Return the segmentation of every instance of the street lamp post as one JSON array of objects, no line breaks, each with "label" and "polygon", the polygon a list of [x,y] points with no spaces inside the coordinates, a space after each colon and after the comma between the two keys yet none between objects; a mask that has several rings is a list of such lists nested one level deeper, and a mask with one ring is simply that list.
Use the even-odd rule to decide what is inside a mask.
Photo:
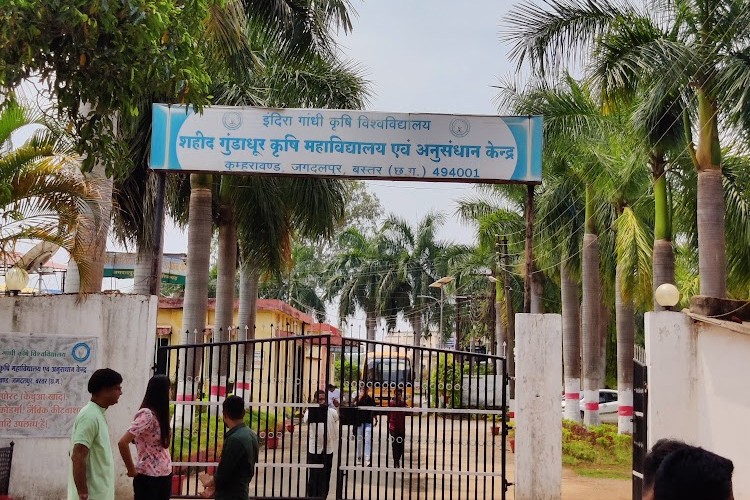
[{"label": "street lamp post", "polygon": [[[442,305],[442,300],[429,295],[417,295],[418,298],[426,298],[434,301],[440,305],[441,307]],[[429,319],[428,321],[427,328],[429,334]]]},{"label": "street lamp post", "polygon": [[440,288],[440,298],[439,302],[440,306],[440,320],[439,329],[440,341],[444,340],[443,339],[443,314],[444,292],[443,290],[446,285],[454,281],[454,277],[449,276],[442,277],[429,285],[429,287],[434,288]]}]

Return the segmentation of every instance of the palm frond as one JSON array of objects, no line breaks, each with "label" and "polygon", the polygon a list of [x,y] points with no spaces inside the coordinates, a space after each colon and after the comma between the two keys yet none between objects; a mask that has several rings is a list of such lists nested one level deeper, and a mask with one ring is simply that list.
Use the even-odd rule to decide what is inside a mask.
[{"label": "palm frond", "polygon": [[574,64],[580,61],[589,53],[595,42],[603,36],[614,23],[625,23],[628,19],[641,17],[636,8],[626,2],[615,2],[607,0],[551,0],[543,6],[528,1],[511,9],[504,21],[504,30],[507,34],[502,39],[511,43],[510,57],[518,63],[519,69],[523,63],[528,61],[535,72],[544,75],[558,72],[564,62],[571,60]]},{"label": "palm frond", "polygon": [[616,249],[618,264],[623,271],[622,275],[621,292],[624,300],[638,302],[643,308],[648,308],[652,301],[651,295],[652,285],[652,249],[653,235],[637,217],[632,209],[629,207],[624,209],[617,221]]}]

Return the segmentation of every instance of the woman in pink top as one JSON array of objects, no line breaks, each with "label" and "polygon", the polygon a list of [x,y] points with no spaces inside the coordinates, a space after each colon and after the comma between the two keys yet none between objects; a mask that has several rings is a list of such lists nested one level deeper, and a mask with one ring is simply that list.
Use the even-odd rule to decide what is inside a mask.
[{"label": "woman in pink top", "polygon": [[[130,427],[118,442],[120,452],[127,469],[128,476],[133,478],[134,500],[161,500],[170,498],[171,488],[172,465],[169,451],[170,439],[169,410],[169,395],[170,385],[168,377],[164,375],[155,375],[149,381],[142,404]],[[129,446],[131,442],[135,444],[138,458],[137,465],[134,465]]]}]

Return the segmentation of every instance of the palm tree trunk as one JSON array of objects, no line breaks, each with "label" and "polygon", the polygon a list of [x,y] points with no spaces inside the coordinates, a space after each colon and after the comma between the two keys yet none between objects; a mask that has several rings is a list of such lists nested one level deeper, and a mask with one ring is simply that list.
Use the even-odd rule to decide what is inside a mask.
[{"label": "palm tree trunk", "polygon": [[694,160],[698,169],[697,220],[699,255],[700,293],[704,296],[722,298],[726,297],[727,271],[725,229],[725,212],[721,164],[722,160],[718,130],[718,108],[714,99],[708,96],[703,88],[698,88],[699,141]]},{"label": "palm tree trunk", "polygon": [[634,306],[632,300],[624,302],[621,291],[622,273],[621,266],[616,267],[615,302],[617,333],[617,367],[618,401],[618,430],[620,434],[633,432],[632,422],[633,410],[633,370],[634,348]]},{"label": "palm tree trunk", "polygon": [[599,397],[598,393],[600,386],[599,380],[602,362],[601,353],[601,337],[598,319],[601,311],[601,288],[599,244],[594,216],[595,210],[593,187],[588,183],[585,187],[585,229],[583,241],[582,256],[582,351],[584,386],[584,424],[589,425],[596,425],[600,423],[598,408]]},{"label": "palm tree trunk", "polygon": [[[233,211],[230,203],[222,203],[219,210],[217,278],[216,307],[214,333],[214,342],[226,342],[230,340],[230,336],[234,321],[234,298],[236,278],[237,242],[237,234],[233,216]],[[230,356],[230,350],[229,346],[214,348],[213,354],[212,393],[216,390],[220,396],[230,372],[229,360]]]},{"label": "palm tree trunk", "polygon": [[413,333],[413,344],[416,348],[421,346],[422,330],[423,327],[422,322],[422,316],[420,312],[415,312],[417,313],[413,313],[412,321]]},{"label": "palm tree trunk", "polygon": [[151,271],[153,260],[153,250],[142,243],[138,243],[137,250],[136,261],[134,271],[134,276],[133,293],[135,294],[150,295],[150,287]]},{"label": "palm tree trunk", "polygon": [[599,425],[598,400],[599,380],[602,361],[601,356],[601,337],[598,319],[601,307],[601,285],[599,267],[599,243],[597,234],[586,233],[584,236],[582,258],[583,289],[582,302],[583,364],[584,378],[584,397],[586,401],[584,408],[584,424],[589,425]]},{"label": "palm tree trunk", "polygon": [[247,263],[240,268],[240,286],[239,297],[238,324],[241,330],[240,334],[241,338],[247,340],[255,338],[255,330],[256,312],[260,274],[255,268],[251,268]]},{"label": "palm tree trunk", "polygon": [[561,266],[561,289],[563,332],[564,378],[564,386],[566,403],[564,418],[580,422],[581,358],[579,297],[578,283],[572,279],[564,261]]},{"label": "palm tree trunk", "polygon": [[609,330],[610,310],[605,302],[604,294],[600,291],[600,304],[599,315],[597,319],[599,332],[599,346],[600,352],[599,357],[600,361],[599,366],[599,370],[597,378],[597,388],[604,388],[606,384],[607,352],[609,337]]},{"label": "palm tree trunk", "polygon": [[[669,283],[674,284],[674,254],[672,242],[671,211],[667,187],[667,180],[662,166],[664,162],[655,157],[652,161],[652,170],[654,174],[654,198],[655,212],[653,258],[653,290],[663,283]],[[664,309],[653,299],[653,311],[660,311]]]},{"label": "palm tree trunk", "polygon": [[[188,249],[186,283],[183,305],[183,318],[182,331],[185,335],[184,340],[187,344],[203,343],[203,331],[206,326],[211,234],[212,234],[212,179],[210,175],[200,174],[192,174],[190,178],[191,186],[188,227]],[[201,389],[200,385],[195,383],[185,383],[191,376],[193,381],[201,376],[203,354],[202,349],[188,349],[183,361],[178,380],[178,399],[193,400]]]},{"label": "palm tree trunk", "polygon": [[725,232],[724,217],[725,207],[723,193],[722,174],[720,170],[698,172],[697,216],[699,259],[700,293],[705,296],[722,298],[726,296],[726,286],[727,274],[726,267]]},{"label": "palm tree trunk", "polygon": [[[366,336],[367,340],[372,341],[376,341],[377,318],[377,314],[368,310],[366,313]],[[375,351],[375,344],[371,342],[368,346],[368,351]]]},{"label": "palm tree trunk", "polygon": [[81,276],[77,265],[70,265],[66,275],[66,292],[73,293],[94,293],[101,292],[106,256],[106,247],[111,218],[112,206],[113,183],[112,179],[107,177],[103,164],[97,163],[91,172],[83,174],[86,182],[90,184],[97,199],[99,220],[95,223],[80,224],[77,230],[85,243],[89,260],[85,275],[85,279],[81,280]]},{"label": "palm tree trunk", "polygon": [[[251,340],[255,338],[255,322],[260,274],[247,264],[240,267],[240,280],[238,322],[238,340]],[[254,361],[254,344],[250,343],[240,346],[241,352],[238,353],[238,358],[244,367],[242,381],[235,381],[236,393],[252,400],[252,369]]]}]

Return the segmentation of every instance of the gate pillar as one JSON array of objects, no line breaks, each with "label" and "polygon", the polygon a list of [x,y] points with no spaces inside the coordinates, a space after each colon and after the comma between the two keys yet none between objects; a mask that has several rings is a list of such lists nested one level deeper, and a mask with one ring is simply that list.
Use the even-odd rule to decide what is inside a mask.
[{"label": "gate pillar", "polygon": [[562,329],[561,316],[557,314],[516,314],[516,417],[515,500],[558,500],[561,495],[562,465],[562,417],[561,413],[562,375]]}]

